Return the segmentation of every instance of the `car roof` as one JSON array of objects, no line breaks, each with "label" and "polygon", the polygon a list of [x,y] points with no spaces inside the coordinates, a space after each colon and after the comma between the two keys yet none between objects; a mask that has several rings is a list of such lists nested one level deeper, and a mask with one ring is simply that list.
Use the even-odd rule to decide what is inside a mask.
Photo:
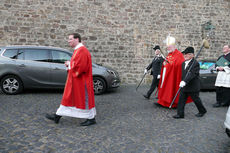
[{"label": "car roof", "polygon": [[61,50],[69,52],[72,52],[66,49],[57,47],[49,46],[43,46],[29,45],[10,45],[8,46],[0,46],[0,50],[1,48],[8,49],[12,49],[23,48],[27,48],[42,49],[52,49]]}]

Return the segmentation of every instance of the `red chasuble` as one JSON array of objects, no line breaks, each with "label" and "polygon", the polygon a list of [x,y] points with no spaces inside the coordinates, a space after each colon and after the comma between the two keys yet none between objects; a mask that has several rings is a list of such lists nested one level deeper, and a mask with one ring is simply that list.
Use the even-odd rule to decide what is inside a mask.
[{"label": "red chasuble", "polygon": [[67,78],[64,92],[60,107],[59,108],[56,113],[57,115],[75,117],[80,118],[84,118],[93,119],[96,114],[95,104],[94,97],[93,81],[92,72],[92,64],[90,52],[81,43],[76,46],[76,47],[70,62],[70,65],[68,70],[68,74]]},{"label": "red chasuble", "polygon": [[[179,84],[181,80],[182,74],[182,63],[184,62],[184,58],[182,53],[176,49],[176,50],[168,54],[169,55],[165,58],[167,59],[169,63],[168,64],[165,60],[162,66],[161,73],[161,78],[159,83],[158,92],[158,103],[163,106],[168,107],[169,107],[171,103],[179,88]],[[179,94],[178,94],[177,98],[176,98],[172,107],[177,107],[178,102],[179,98]]]}]

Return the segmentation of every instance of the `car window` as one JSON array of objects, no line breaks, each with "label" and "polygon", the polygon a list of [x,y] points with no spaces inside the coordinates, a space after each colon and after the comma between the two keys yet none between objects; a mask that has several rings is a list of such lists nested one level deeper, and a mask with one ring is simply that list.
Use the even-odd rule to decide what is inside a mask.
[{"label": "car window", "polygon": [[63,62],[67,61],[71,59],[71,55],[65,52],[54,50],[51,52],[52,60],[52,62],[55,63],[65,63]]},{"label": "car window", "polygon": [[206,70],[213,66],[215,63],[211,62],[199,62],[200,66],[200,69],[205,70]]},{"label": "car window", "polygon": [[7,57],[13,59],[17,58],[17,54],[18,50],[16,49],[6,49],[4,53],[3,54],[4,57]]},{"label": "car window", "polygon": [[49,57],[48,50],[38,49],[20,49],[18,55],[18,59],[26,60],[30,60],[43,62],[47,62],[49,61]]}]

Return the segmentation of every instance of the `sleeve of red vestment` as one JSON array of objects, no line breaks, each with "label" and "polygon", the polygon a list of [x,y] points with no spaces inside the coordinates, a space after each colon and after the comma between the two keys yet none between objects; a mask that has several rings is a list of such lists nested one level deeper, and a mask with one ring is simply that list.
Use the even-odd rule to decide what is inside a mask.
[{"label": "sleeve of red vestment", "polygon": [[[72,69],[74,76],[78,77],[79,76],[83,73],[87,71],[88,67],[88,58],[87,53],[84,49],[84,47],[82,47],[78,49],[76,56],[73,57],[72,62],[73,60],[72,65]],[[76,75],[77,74],[79,75]]]}]

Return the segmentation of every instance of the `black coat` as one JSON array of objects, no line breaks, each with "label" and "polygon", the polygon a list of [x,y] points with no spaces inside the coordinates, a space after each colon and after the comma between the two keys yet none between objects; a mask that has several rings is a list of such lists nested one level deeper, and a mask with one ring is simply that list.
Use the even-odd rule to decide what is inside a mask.
[{"label": "black coat", "polygon": [[[186,68],[187,69],[184,69],[185,67],[185,62],[182,63],[182,80],[186,82],[186,84],[182,89],[183,92],[199,92],[200,90],[200,80],[199,76],[200,66],[198,62],[196,60],[192,59],[189,63],[187,67]],[[193,62],[194,60],[194,62],[193,66],[188,74],[188,75],[185,79],[186,73],[187,75],[188,70],[191,66]]]},{"label": "black coat", "polygon": [[150,74],[156,77],[158,76],[156,75],[160,75],[161,69],[162,64],[164,60],[163,57],[159,56],[161,57],[155,56],[152,61],[148,66],[146,69],[149,70],[151,69],[151,73]]}]

